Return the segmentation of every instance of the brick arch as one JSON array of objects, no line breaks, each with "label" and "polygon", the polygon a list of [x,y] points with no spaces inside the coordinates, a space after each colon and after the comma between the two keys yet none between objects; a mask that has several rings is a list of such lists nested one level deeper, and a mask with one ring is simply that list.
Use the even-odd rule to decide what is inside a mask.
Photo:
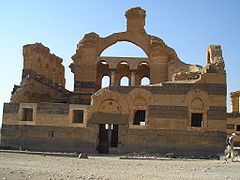
[{"label": "brick arch", "polygon": [[201,100],[204,106],[203,105],[203,109],[207,110],[208,108],[208,106],[212,100],[211,99],[208,93],[205,91],[197,89],[193,90],[192,90],[187,93],[184,100],[184,104],[191,108],[193,102],[198,99]]},{"label": "brick arch", "polygon": [[103,88],[96,92],[91,98],[91,105],[90,109],[91,113],[97,113],[103,109],[101,109],[104,102],[105,103],[107,101],[117,102],[115,103],[120,105],[119,109],[122,114],[129,114],[129,107],[128,103],[124,97],[119,93],[115,91],[111,91],[107,89],[109,88]]},{"label": "brick arch", "polygon": [[132,33],[126,32],[123,32],[119,33],[115,33],[105,38],[101,38],[99,45],[98,52],[97,50],[97,54],[99,57],[104,50],[118,42],[124,41],[132,43],[137,46],[141,48],[149,58],[150,54],[150,43],[148,35],[145,33],[138,34],[138,36],[135,34],[134,36]]},{"label": "brick arch", "polygon": [[131,106],[134,106],[134,102],[137,102],[135,101],[140,99],[142,99],[140,100],[144,99],[146,104],[144,105],[147,106],[153,104],[153,100],[154,101],[151,93],[148,91],[144,89],[140,88],[137,88],[133,90],[129,93],[127,100],[128,100],[128,104]]},{"label": "brick arch", "polygon": [[202,99],[198,97],[194,99],[193,99],[191,103],[191,107],[190,105],[191,109],[196,110],[202,110],[204,108],[204,104],[202,100],[200,100]]}]

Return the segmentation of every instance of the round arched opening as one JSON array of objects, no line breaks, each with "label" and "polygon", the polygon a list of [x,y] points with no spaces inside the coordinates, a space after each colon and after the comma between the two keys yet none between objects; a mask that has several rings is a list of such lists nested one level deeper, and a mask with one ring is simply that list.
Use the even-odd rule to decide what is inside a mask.
[{"label": "round arched opening", "polygon": [[149,66],[147,62],[141,62],[138,66],[137,74],[136,79],[136,84],[141,85],[149,85],[150,83],[150,70]]},{"label": "round arched opening", "polygon": [[110,83],[110,72],[108,63],[105,61],[99,61],[96,66],[97,68],[96,79],[96,83],[97,89],[103,88],[104,87],[108,87]]},{"label": "round arched opening", "polygon": [[100,63],[104,65],[108,65],[109,64],[105,61],[100,61]]},{"label": "round arched opening", "polygon": [[125,61],[121,61],[120,64],[123,65],[127,65],[129,64]]},{"label": "round arched opening", "polygon": [[110,85],[110,77],[108,76],[103,76],[103,78],[101,80],[101,88],[109,87]]},{"label": "round arched opening", "polygon": [[141,80],[141,84],[139,85],[150,85],[150,79],[147,77],[143,77]]},{"label": "round arched opening", "polygon": [[120,80],[120,86],[129,86],[129,78],[127,76],[123,76]]}]

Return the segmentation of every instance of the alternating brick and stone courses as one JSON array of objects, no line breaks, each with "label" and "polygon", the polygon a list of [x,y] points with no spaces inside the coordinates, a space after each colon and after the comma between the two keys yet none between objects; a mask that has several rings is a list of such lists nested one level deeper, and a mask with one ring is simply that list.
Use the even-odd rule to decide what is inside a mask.
[{"label": "alternating brick and stone courses", "polygon": [[[226,75],[224,62],[220,45],[208,45],[205,67],[183,63],[174,50],[166,45],[163,40],[157,37],[147,34],[144,28],[146,13],[142,8],[137,7],[128,10],[125,15],[127,19],[127,27],[125,32],[114,33],[106,37],[101,37],[95,33],[86,34],[77,45],[76,53],[72,57],[73,62],[69,66],[74,76],[74,90],[70,91],[65,88],[65,70],[62,64],[63,59],[51,53],[49,49],[40,43],[30,44],[23,47],[24,64],[22,74],[22,80],[20,84],[14,86],[10,102],[4,104],[1,142],[3,146],[24,150],[43,151],[75,152],[82,153],[124,153],[143,152],[165,154],[170,152],[180,156],[193,157],[200,157],[213,156],[223,152],[225,146],[227,117],[239,117],[235,114],[226,114]],[[106,49],[119,41],[127,41],[139,46],[145,53],[148,58],[126,57],[104,57],[100,54]],[[102,83],[107,76],[108,80],[108,87],[103,88]],[[123,87],[122,78],[128,79],[128,83]],[[232,128],[232,123],[228,123],[227,128]],[[148,80],[148,83],[143,84],[143,79]]]}]

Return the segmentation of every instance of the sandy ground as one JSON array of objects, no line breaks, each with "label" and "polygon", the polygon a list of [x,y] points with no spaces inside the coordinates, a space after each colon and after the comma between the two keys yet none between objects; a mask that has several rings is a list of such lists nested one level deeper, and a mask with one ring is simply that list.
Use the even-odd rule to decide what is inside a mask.
[{"label": "sandy ground", "polygon": [[51,156],[35,155],[12,153],[0,152],[0,180],[13,179],[11,180],[22,179],[52,180],[57,179],[57,180],[72,179],[149,179],[162,179],[166,180],[171,179],[175,180],[180,179],[184,180],[189,179],[197,179],[201,180],[214,179],[220,180],[223,179],[234,180],[240,179],[240,158],[237,158],[237,162],[227,162],[223,160],[133,160],[119,159],[119,157],[101,156],[91,156],[87,159],[79,159],[76,157],[63,157]]}]

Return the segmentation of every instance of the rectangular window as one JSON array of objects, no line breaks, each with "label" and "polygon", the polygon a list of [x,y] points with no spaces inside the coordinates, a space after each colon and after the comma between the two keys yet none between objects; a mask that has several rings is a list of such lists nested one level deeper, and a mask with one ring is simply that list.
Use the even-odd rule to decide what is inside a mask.
[{"label": "rectangular window", "polygon": [[76,123],[83,123],[83,117],[84,111],[82,110],[74,110],[73,113],[73,122]]},{"label": "rectangular window", "polygon": [[194,127],[202,127],[203,114],[201,113],[192,113],[191,118],[191,126]]},{"label": "rectangular window", "polygon": [[22,113],[23,111],[22,117],[22,121],[33,121],[33,109],[31,108],[23,108],[22,111],[23,109]]},{"label": "rectangular window", "polygon": [[137,110],[136,112],[135,110],[134,117],[133,125],[145,125],[144,121],[145,123],[145,110]]},{"label": "rectangular window", "polygon": [[236,125],[236,131],[240,131],[240,125]]}]

